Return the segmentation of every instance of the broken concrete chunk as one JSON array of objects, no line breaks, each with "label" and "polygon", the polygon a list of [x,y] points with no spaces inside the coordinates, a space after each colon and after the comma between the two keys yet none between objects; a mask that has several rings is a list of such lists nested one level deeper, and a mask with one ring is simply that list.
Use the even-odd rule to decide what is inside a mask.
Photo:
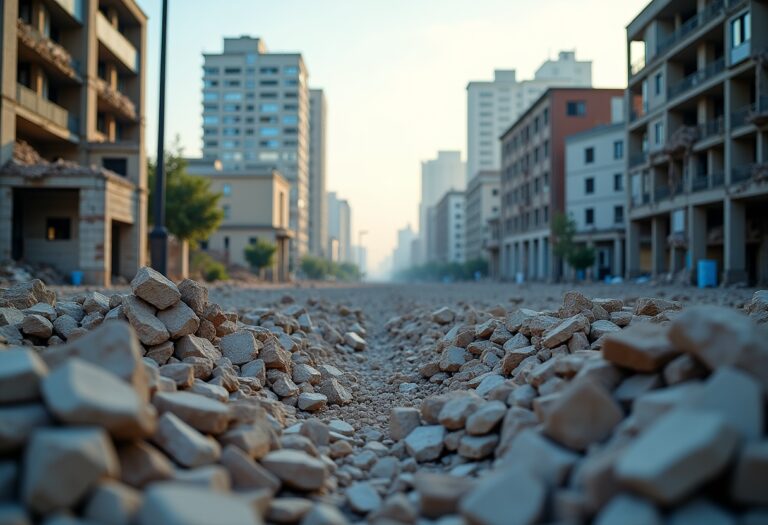
[{"label": "broken concrete chunk", "polygon": [[158,272],[151,268],[147,267],[142,267],[131,282],[131,288],[134,294],[152,305],[159,310],[163,310],[170,307],[179,301],[181,297],[178,287],[174,283]]},{"label": "broken concrete chunk", "polygon": [[602,349],[603,357],[616,365],[639,372],[654,372],[660,369],[680,353],[674,349],[667,338],[668,328],[657,324],[647,323],[637,323],[619,332],[612,333],[605,336]]},{"label": "broken concrete chunk", "polygon": [[0,404],[33,401],[40,397],[40,385],[42,380],[48,372],[48,368],[41,358],[33,350],[21,349],[13,349],[6,351],[0,351]]}]

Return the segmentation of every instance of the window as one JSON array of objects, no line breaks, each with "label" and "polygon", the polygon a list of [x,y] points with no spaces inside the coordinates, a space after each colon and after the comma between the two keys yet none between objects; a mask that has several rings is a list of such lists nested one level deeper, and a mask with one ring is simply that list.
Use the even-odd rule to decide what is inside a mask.
[{"label": "window", "polygon": [[278,148],[280,144],[278,140],[263,140],[259,142],[260,147],[273,148]]},{"label": "window", "polygon": [[590,148],[585,148],[585,164],[590,164],[594,162],[594,148],[592,147],[588,147]]},{"label": "window", "polygon": [[240,122],[240,116],[228,115],[224,116],[222,120],[223,124],[235,124]]},{"label": "window", "polygon": [[277,74],[280,70],[276,67],[261,67],[260,69],[260,73],[263,74]]},{"label": "window", "polygon": [[283,109],[286,111],[297,111],[298,109],[298,105],[296,104],[284,104]]},{"label": "window", "polygon": [[619,205],[615,206],[614,207],[614,223],[616,224],[620,224],[624,222],[624,210],[623,206]]},{"label": "window", "polygon": [[46,238],[48,241],[61,240],[67,240],[71,238],[70,233],[70,218],[58,218],[50,217],[46,219]]},{"label": "window", "polygon": [[618,160],[623,158],[624,148],[624,144],[622,140],[618,140],[613,143],[613,150],[614,160]]},{"label": "window", "polygon": [[227,74],[241,74],[242,72],[241,68],[237,67],[228,67],[224,69],[224,73]]},{"label": "window", "polygon": [[284,81],[284,85],[286,86],[293,87],[298,86],[298,80],[294,79],[287,79]]},{"label": "window", "polygon": [[204,67],[203,70],[205,75],[218,74],[220,70],[219,69],[218,67]]},{"label": "window", "polygon": [[236,136],[240,135],[240,129],[236,128],[224,128],[223,131],[223,135],[226,136]]},{"label": "window", "polygon": [[218,80],[206,79],[204,81],[204,87],[206,88],[217,87],[219,84]]},{"label": "window", "polygon": [[277,97],[277,93],[275,92],[263,92],[259,95],[261,99],[276,99]]},{"label": "window", "polygon": [[116,158],[106,157],[102,159],[102,165],[104,168],[124,177],[127,176],[127,158]]},{"label": "window", "polygon": [[748,11],[731,21],[731,43],[733,48],[739,47],[751,39],[750,16],[750,12]]},{"label": "window", "polygon": [[661,71],[654,76],[654,94],[657,96],[661,95],[662,91],[662,83],[663,77]]},{"label": "window", "polygon": [[663,144],[664,140],[664,126],[663,122],[656,122],[654,125],[654,142],[657,146]]},{"label": "window", "polygon": [[241,101],[242,99],[242,93],[240,92],[226,92],[224,95],[224,100],[227,101]]},{"label": "window", "polygon": [[499,190],[495,188],[493,189],[492,190],[492,195],[494,196],[498,196]]},{"label": "window", "polygon": [[[231,209],[230,205],[226,204],[222,206],[222,207],[224,219],[229,219],[231,216]],[[225,238],[225,247],[228,247],[228,238]]]},{"label": "window", "polygon": [[220,95],[216,92],[204,92],[203,94],[203,98],[204,102],[210,102],[217,101]]},{"label": "window", "polygon": [[207,240],[200,242],[200,249],[204,251],[207,251],[209,246],[209,241]]},{"label": "window", "polygon": [[595,180],[593,177],[589,177],[585,179],[585,194],[593,194],[595,189]]},{"label": "window", "polygon": [[614,191],[619,192],[623,191],[623,174],[619,173],[615,173],[617,174],[614,174]]},{"label": "window", "polygon": [[278,85],[278,81],[273,79],[271,80],[264,80],[260,81],[260,86],[276,86]]},{"label": "window", "polygon": [[296,66],[286,66],[284,69],[284,73],[285,75],[294,76],[298,75],[299,71],[298,67]]},{"label": "window", "polygon": [[276,128],[266,127],[260,129],[260,135],[266,137],[271,137],[276,136],[279,134],[279,130]]},{"label": "window", "polygon": [[224,87],[239,87],[241,84],[240,80],[226,80],[224,85],[226,86]]},{"label": "window", "polygon": [[549,140],[546,140],[543,145],[544,157],[544,159],[548,159],[549,157]]},{"label": "window", "polygon": [[585,224],[588,225],[593,225],[594,223],[594,209],[592,208],[586,208],[585,211]]},{"label": "window", "polygon": [[225,236],[224,239],[224,246],[225,250],[228,250],[230,245],[230,240],[228,236]]},{"label": "window", "polygon": [[231,194],[231,185],[227,183],[224,183],[222,187],[222,194],[225,196],[230,196]]},{"label": "window", "polygon": [[226,140],[222,141],[222,147],[226,149],[232,149],[239,148],[240,144],[241,143],[237,140]]},{"label": "window", "polygon": [[203,118],[203,124],[206,125],[218,125],[219,121],[219,120],[218,116],[209,115],[205,115]]},{"label": "window", "polygon": [[549,123],[549,109],[547,108],[545,108],[543,112],[543,122],[544,126],[547,126]]},{"label": "window", "polygon": [[285,115],[283,118],[283,124],[288,125],[294,125],[298,124],[298,119],[297,115]]},{"label": "window", "polygon": [[218,111],[219,106],[217,105],[219,104],[212,104],[208,103],[203,105],[204,111]]},{"label": "window", "polygon": [[566,109],[567,116],[586,116],[586,103],[583,101],[568,101]]},{"label": "window", "polygon": [[263,104],[259,104],[259,110],[260,112],[269,113],[273,113],[279,111],[279,105],[274,103],[267,103]]},{"label": "window", "polygon": [[239,104],[224,104],[223,109],[226,112],[235,112],[240,111],[241,107]]}]

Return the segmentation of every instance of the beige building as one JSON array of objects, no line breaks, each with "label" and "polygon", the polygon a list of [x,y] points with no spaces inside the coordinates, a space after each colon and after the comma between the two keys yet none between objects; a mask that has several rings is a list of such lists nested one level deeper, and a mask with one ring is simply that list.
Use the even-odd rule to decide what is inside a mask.
[{"label": "beige building", "polygon": [[465,229],[465,245],[464,256],[465,260],[470,261],[481,259],[488,260],[488,255],[486,248],[491,236],[491,228],[488,220],[498,216],[500,207],[500,171],[480,171],[470,179],[466,190]]},{"label": "beige building", "polygon": [[63,273],[82,271],[86,284],[109,285],[113,276],[132,277],[144,263],[146,247],[146,165],[144,149],[144,73],[147,18],[134,0],[4,0],[0,5],[2,20],[0,39],[2,43],[0,122],[0,230],[0,260],[14,259],[34,263],[50,263]]},{"label": "beige building", "polygon": [[221,163],[195,159],[189,161],[189,174],[207,177],[211,182],[211,191],[222,195],[220,202],[224,215],[222,223],[206,242],[201,243],[201,248],[225,264],[249,267],[245,255],[245,248],[258,240],[265,240],[277,246],[272,267],[265,272],[267,279],[281,282],[289,280],[288,266],[291,240],[293,233],[289,227],[290,183],[276,170],[266,166],[259,169],[245,170],[222,170]]},{"label": "beige building", "polygon": [[675,274],[687,269],[695,279],[699,260],[715,260],[720,279],[726,283],[768,283],[768,181],[768,3],[764,0],[653,0],[627,27],[628,70],[627,185],[628,191],[627,267],[629,276]]}]

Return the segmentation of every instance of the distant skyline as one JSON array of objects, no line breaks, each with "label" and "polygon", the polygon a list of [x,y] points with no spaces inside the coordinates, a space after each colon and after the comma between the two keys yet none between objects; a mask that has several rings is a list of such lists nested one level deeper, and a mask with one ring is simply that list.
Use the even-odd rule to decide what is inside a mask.
[{"label": "distant skyline", "polygon": [[[367,229],[368,267],[374,270],[395,246],[397,230],[408,224],[417,225],[421,161],[435,157],[437,150],[460,150],[466,158],[466,86],[469,81],[492,79],[494,69],[516,69],[518,80],[531,78],[536,68],[547,58],[555,58],[560,50],[576,50],[578,60],[593,60],[593,82],[596,87],[624,87],[626,82],[625,27],[649,2],[645,0],[606,2],[599,0],[545,0],[535,3],[522,0],[400,0],[355,2],[348,0],[281,0],[226,0],[212,9],[209,0],[169,0],[166,117],[166,148],[178,135],[187,155],[199,155],[201,143],[202,52],[220,52],[225,36],[249,35],[262,38],[271,51],[301,51],[309,70],[310,87],[324,88],[328,101],[328,189],[349,200],[352,209],[354,234]],[[146,121],[148,154],[153,157],[156,151],[160,0],[137,0],[149,17]]]}]

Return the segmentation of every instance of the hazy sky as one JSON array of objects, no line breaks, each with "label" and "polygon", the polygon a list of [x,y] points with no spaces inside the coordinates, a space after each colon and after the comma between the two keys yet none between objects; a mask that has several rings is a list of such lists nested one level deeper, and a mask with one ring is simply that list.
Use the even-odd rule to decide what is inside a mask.
[{"label": "hazy sky", "polygon": [[[466,82],[491,79],[494,69],[518,69],[518,79],[529,79],[540,63],[563,49],[577,49],[577,58],[593,60],[593,82],[596,87],[622,87],[626,84],[625,27],[646,4],[645,0],[176,0],[169,0],[166,145],[177,133],[188,155],[198,155],[201,147],[201,52],[221,52],[224,36],[252,35],[262,37],[271,51],[301,51],[309,70],[310,86],[324,88],[328,101],[328,188],[351,201],[355,242],[360,228],[369,231],[364,243],[369,248],[369,269],[375,268],[394,248],[397,230],[409,222],[416,228],[421,160],[433,158],[438,149],[459,149],[466,155]],[[154,157],[156,146],[160,0],[137,0],[149,16],[147,94],[148,152]]]}]

